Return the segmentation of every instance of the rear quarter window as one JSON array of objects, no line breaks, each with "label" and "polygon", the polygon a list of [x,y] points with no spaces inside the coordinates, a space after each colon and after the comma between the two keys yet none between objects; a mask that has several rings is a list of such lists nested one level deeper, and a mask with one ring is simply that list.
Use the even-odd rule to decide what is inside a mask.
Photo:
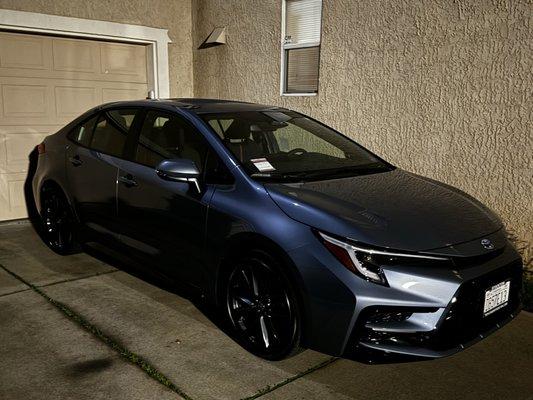
[{"label": "rear quarter window", "polygon": [[97,120],[97,116],[92,118],[77,126],[68,133],[68,138],[73,141],[85,147],[89,147],[91,140],[94,128]]},{"label": "rear quarter window", "polygon": [[99,117],[91,137],[90,148],[117,157],[122,157],[128,134],[134,119],[139,110],[137,109],[116,109],[102,112]]}]

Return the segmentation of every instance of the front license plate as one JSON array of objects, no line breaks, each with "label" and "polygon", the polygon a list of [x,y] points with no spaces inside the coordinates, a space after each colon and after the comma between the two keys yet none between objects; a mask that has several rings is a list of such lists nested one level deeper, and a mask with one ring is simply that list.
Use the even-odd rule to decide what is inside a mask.
[{"label": "front license plate", "polygon": [[484,311],[483,310],[484,317],[498,310],[507,305],[509,298],[510,284],[509,280],[497,284],[486,290],[485,292]]}]

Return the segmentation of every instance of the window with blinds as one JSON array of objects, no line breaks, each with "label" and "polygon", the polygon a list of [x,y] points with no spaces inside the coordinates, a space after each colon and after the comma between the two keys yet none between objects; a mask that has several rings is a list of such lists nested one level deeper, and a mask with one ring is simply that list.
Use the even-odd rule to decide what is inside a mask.
[{"label": "window with blinds", "polygon": [[283,0],[283,15],[282,28],[283,32],[282,53],[282,94],[310,94],[317,93],[318,89],[320,44],[321,34],[321,20],[322,0]]}]

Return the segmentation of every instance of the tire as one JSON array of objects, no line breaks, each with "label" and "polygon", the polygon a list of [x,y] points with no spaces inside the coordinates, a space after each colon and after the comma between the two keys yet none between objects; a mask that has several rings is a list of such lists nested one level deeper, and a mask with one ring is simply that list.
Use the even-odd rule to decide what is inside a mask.
[{"label": "tire", "polygon": [[76,239],[76,222],[70,206],[65,196],[61,190],[54,187],[50,186],[43,189],[41,197],[41,214],[42,236],[45,243],[55,252],[61,255],[67,255],[76,253],[80,251],[80,247]]},{"label": "tire", "polygon": [[283,271],[280,264],[266,252],[259,250],[253,250],[245,256],[235,261],[227,277],[224,288],[224,306],[229,328],[236,341],[247,350],[255,355],[268,360],[280,360],[294,355],[302,350],[300,346],[302,319],[301,309],[293,288]]}]

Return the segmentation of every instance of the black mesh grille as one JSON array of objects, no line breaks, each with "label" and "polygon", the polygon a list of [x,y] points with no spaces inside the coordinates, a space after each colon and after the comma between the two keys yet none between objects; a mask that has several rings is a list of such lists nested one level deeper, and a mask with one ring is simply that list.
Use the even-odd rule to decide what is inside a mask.
[{"label": "black mesh grille", "polygon": [[474,256],[466,257],[462,257],[456,256],[451,259],[454,266],[459,269],[469,268],[475,265],[479,265],[491,260],[492,259],[497,257],[502,254],[505,250],[505,248],[501,248],[490,252],[485,254]]},{"label": "black mesh grille", "polygon": [[[503,322],[519,307],[522,282],[522,266],[520,262],[516,262],[485,275],[462,284],[456,295],[457,301],[446,310],[437,331],[431,341],[434,349],[447,349],[471,341],[483,333],[496,327],[499,322]],[[504,307],[490,315],[483,317],[485,291],[492,286],[510,278],[510,292],[508,304]]]}]

